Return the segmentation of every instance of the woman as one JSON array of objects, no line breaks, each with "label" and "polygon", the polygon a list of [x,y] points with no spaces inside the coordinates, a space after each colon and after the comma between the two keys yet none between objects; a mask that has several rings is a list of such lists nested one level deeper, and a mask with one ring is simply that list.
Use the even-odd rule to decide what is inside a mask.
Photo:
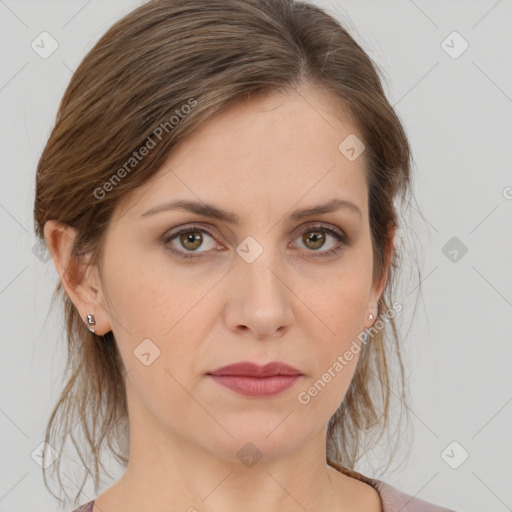
[{"label": "woman", "polygon": [[[104,444],[127,469],[116,483],[75,511],[99,512],[224,510],[425,511],[448,510],[413,497],[353,469],[365,445],[375,444],[389,421],[389,351],[395,354],[403,382],[403,371],[394,319],[402,305],[390,293],[397,265],[396,232],[400,225],[394,201],[410,192],[410,151],[404,129],[384,94],[375,66],[345,29],[318,7],[302,2],[271,0],[212,0],[163,0],[148,2],[116,23],[97,43],[77,69],[62,100],[55,125],[38,165],[34,214],[38,236],[45,241],[61,278],[56,291],[62,294],[66,317],[71,376],[49,421],[45,440],[53,446],[71,436],[86,470],[94,476],[97,493],[101,449]],[[71,432],[77,423],[83,430],[88,449],[83,452]]]}]

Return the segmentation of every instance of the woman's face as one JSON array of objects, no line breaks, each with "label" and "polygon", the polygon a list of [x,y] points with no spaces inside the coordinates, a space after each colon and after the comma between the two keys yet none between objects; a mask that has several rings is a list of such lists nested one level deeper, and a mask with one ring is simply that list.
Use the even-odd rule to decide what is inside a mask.
[{"label": "woman's face", "polygon": [[[285,95],[273,95],[238,104],[203,125],[176,149],[154,180],[135,190],[117,209],[107,233],[100,287],[105,309],[95,308],[95,315],[114,332],[127,372],[127,388],[132,429],[163,433],[188,446],[233,461],[247,450],[257,450],[266,461],[294,452],[322,431],[344,398],[360,355],[353,342],[369,324],[368,313],[375,313],[380,290],[372,286],[372,248],[369,229],[367,186],[364,170],[364,152],[357,158],[354,135],[361,137],[356,128],[335,118],[333,101],[316,89],[307,88]],[[237,362],[250,362],[263,366],[270,362],[283,362],[298,370],[299,377],[213,377],[210,373]],[[308,210],[342,199],[353,204],[323,213],[306,214]],[[204,212],[159,208],[175,200],[193,203]],[[221,212],[236,218],[236,223],[212,214]],[[349,350],[353,357],[344,357]]]}]

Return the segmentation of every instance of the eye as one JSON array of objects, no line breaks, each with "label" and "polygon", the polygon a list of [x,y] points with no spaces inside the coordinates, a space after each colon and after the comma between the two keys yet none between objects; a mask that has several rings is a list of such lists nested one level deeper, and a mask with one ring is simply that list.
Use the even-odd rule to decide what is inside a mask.
[{"label": "eye", "polygon": [[[191,225],[172,232],[163,236],[163,241],[172,254],[184,259],[203,257],[207,253],[220,248],[225,248],[220,244],[218,244],[208,230],[196,225]],[[350,241],[343,231],[337,229],[329,226],[319,225],[311,225],[302,231],[300,236],[295,240],[299,240],[306,252],[311,253],[315,257],[321,257],[332,256],[338,253],[346,246],[350,245]],[[327,244],[329,250],[321,250],[326,244],[326,242],[329,238],[334,239],[335,243]],[[210,238],[209,244],[204,242]]]},{"label": "eye", "polygon": [[[167,244],[173,242],[169,248],[171,252],[179,257],[186,258],[193,258],[198,256],[191,254],[187,254],[187,252],[203,253],[216,248],[218,245],[208,231],[198,226],[188,226],[170,234],[164,238],[164,243]],[[213,241],[208,244],[204,244],[205,236],[205,235]],[[198,249],[202,247],[206,250],[201,251]]]},{"label": "eye", "polygon": [[[315,225],[311,226],[308,226],[306,230],[303,230],[298,239],[309,252],[318,253],[313,256],[325,257],[334,255],[340,252],[344,247],[349,245],[349,239],[342,231],[323,225]],[[329,237],[338,243],[331,244],[331,248],[327,250],[320,250],[325,246],[326,241]]]}]

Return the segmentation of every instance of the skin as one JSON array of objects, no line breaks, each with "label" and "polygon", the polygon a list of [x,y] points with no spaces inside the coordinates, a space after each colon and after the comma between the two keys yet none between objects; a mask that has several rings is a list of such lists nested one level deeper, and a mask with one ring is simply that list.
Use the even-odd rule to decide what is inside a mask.
[{"label": "skin", "polygon": [[[381,511],[379,494],[371,486],[344,475],[326,465],[326,432],[328,421],[343,400],[355,370],[359,353],[307,404],[300,403],[297,395],[311,387],[372,322],[388,273],[380,283],[372,281],[372,250],[368,214],[368,192],[364,169],[364,154],[350,162],[337,148],[349,133],[363,138],[348,118],[335,117],[332,97],[310,85],[285,94],[273,94],[237,104],[207,122],[176,149],[154,179],[127,195],[118,206],[108,229],[102,268],[84,268],[84,262],[74,262],[68,275],[64,270],[75,234],[71,227],[49,220],[45,226],[47,244],[67,292],[83,319],[94,312],[97,334],[114,333],[127,371],[126,383],[130,426],[130,460],[124,475],[96,498],[94,512],[165,511],[326,511]],[[245,397],[215,382],[205,373],[238,361],[282,361],[300,369],[304,375],[291,389],[271,398]],[[239,226],[177,209],[141,217],[150,208],[176,198],[205,201],[240,215]],[[290,221],[291,211],[342,197],[358,205],[363,217],[348,209]],[[301,237],[319,231],[306,229],[316,223],[342,230],[352,242],[335,255],[323,258],[317,254],[339,245],[338,240],[324,230],[324,246]],[[194,223],[207,230],[201,241],[182,245],[179,235],[166,245],[161,238],[173,229]],[[264,248],[262,254],[249,264],[235,250],[250,235]],[[161,352],[147,367],[133,353],[144,339],[150,339]],[[251,468],[240,461],[236,453],[250,441],[262,456]],[[169,253],[168,246],[184,253],[206,255],[185,261]]]}]

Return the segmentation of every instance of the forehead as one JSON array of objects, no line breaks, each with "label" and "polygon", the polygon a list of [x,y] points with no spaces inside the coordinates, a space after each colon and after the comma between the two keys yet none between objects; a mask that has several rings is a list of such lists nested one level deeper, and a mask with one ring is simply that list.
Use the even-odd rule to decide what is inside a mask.
[{"label": "forehead", "polygon": [[283,93],[274,93],[238,102],[205,122],[174,149],[153,180],[135,190],[130,201],[125,203],[124,211],[130,210],[130,216],[134,217],[158,203],[178,198],[218,204],[229,204],[229,210],[240,210],[242,216],[255,208],[278,212],[275,205],[291,208],[295,204],[306,207],[336,197],[346,197],[357,203],[362,211],[366,211],[366,181],[364,169],[364,153],[354,161],[347,159],[339,149],[339,144],[351,134],[362,138],[356,126],[328,93],[316,88],[307,88]]},{"label": "forehead", "polygon": [[[328,91],[311,86],[304,88],[262,95],[238,102],[210,118],[176,148],[169,160],[176,163],[188,153],[209,154],[226,158],[255,159],[259,157],[269,159],[288,150],[301,151],[311,150],[324,151],[330,146],[336,149],[344,136],[354,132],[361,138],[355,123],[341,106]],[[275,154],[268,155],[269,151]]]}]

